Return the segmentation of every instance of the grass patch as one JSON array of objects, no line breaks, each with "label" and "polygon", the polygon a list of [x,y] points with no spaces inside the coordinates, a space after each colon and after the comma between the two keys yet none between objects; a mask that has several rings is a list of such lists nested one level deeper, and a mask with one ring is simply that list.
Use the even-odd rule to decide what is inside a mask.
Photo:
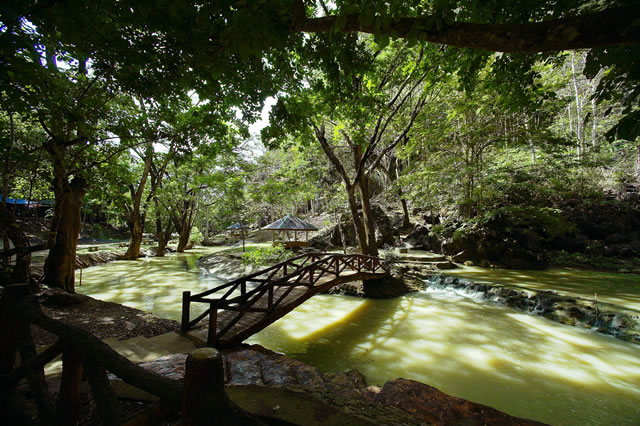
[{"label": "grass patch", "polygon": [[624,258],[600,256],[596,255],[591,255],[583,253],[569,253],[565,251],[554,251],[549,256],[550,265],[564,267],[575,267],[585,269],[598,270],[610,272],[640,274],[640,257]]}]

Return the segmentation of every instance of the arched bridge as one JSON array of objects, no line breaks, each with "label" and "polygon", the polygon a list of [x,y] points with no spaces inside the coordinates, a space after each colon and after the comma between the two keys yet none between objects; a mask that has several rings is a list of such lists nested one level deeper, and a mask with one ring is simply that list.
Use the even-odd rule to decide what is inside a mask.
[{"label": "arched bridge", "polygon": [[[387,276],[388,272],[380,259],[376,257],[357,254],[308,253],[293,258],[198,294],[191,295],[189,291],[183,292],[182,320],[182,331],[190,330],[198,323],[208,317],[207,345],[217,347],[230,347],[236,345],[281,318],[314,295],[324,292],[337,285],[356,280],[378,279]],[[210,307],[195,319],[190,320],[190,303],[207,303]]]}]

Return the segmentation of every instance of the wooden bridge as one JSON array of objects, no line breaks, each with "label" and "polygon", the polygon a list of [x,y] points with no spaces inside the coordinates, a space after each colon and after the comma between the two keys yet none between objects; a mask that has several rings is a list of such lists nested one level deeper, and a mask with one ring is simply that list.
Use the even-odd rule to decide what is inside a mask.
[{"label": "wooden bridge", "polygon": [[[376,257],[357,254],[348,255],[331,253],[308,253],[293,258],[193,296],[189,291],[183,292],[182,321],[181,329],[186,332],[208,316],[207,345],[215,347],[230,347],[236,345],[279,319],[313,296],[340,284],[357,280],[377,279],[387,276],[388,272],[380,259]],[[190,303],[206,303],[210,307],[195,319],[190,321]]]}]

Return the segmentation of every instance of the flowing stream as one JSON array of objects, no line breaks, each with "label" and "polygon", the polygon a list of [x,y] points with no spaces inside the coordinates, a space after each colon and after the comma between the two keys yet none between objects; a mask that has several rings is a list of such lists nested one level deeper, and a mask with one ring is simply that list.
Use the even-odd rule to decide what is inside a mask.
[{"label": "flowing stream", "polygon": [[[544,318],[476,299],[473,294],[460,294],[453,291],[428,289],[422,292],[390,300],[366,300],[342,296],[320,295],[314,297],[285,317],[251,338],[247,343],[257,343],[310,364],[324,371],[360,370],[371,384],[382,385],[385,381],[400,377],[416,380],[433,386],[449,394],[491,406],[513,415],[553,424],[570,425],[640,425],[640,346],[590,331],[555,323]],[[179,320],[182,290],[202,291],[219,283],[195,267],[195,258],[217,249],[206,249],[190,254],[144,259],[133,262],[120,261],[85,269],[80,293],[153,312],[163,317]],[[500,277],[523,287],[590,294],[636,308],[640,293],[640,277],[595,273],[576,270],[526,272],[486,270],[475,268],[459,274],[471,278],[500,281]],[[580,284],[582,279],[590,288],[584,289]]]}]

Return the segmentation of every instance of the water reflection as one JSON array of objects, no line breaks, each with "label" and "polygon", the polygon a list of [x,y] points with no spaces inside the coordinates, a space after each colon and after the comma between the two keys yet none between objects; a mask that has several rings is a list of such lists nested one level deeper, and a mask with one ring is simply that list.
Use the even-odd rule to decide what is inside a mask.
[{"label": "water reflection", "polygon": [[[159,316],[180,321],[181,314],[181,300],[183,291],[200,292],[220,284],[220,281],[208,275],[197,267],[195,262],[201,256],[220,251],[229,247],[212,247],[192,250],[187,253],[172,253],[163,258],[142,258],[135,261],[118,261],[84,269],[82,275],[82,285],[75,288],[79,293],[86,294],[101,300],[116,302],[135,308],[152,312]],[[191,319],[206,310],[205,304],[191,304]]]}]

